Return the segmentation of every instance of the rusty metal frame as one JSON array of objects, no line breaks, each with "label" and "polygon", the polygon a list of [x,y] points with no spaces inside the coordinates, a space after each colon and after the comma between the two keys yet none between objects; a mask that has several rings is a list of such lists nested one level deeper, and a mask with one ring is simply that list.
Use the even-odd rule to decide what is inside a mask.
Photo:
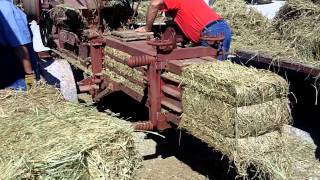
[{"label": "rusty metal frame", "polygon": [[[95,37],[88,42],[91,61],[91,76],[79,83],[81,91],[89,92],[92,96],[94,101],[98,101],[106,95],[114,91],[122,91],[138,101],[146,105],[149,109],[149,120],[133,124],[136,129],[147,130],[163,130],[171,127],[170,122],[174,124],[179,124],[180,120],[180,116],[183,111],[181,100],[183,92],[179,82],[169,80],[162,77],[162,72],[171,72],[177,74],[181,74],[183,67],[191,63],[205,62],[213,59],[206,59],[203,57],[217,57],[218,53],[216,49],[209,47],[198,47],[180,48],[176,47],[177,39],[173,30],[169,30],[164,40],[157,40],[152,42],[144,41],[123,42],[117,39],[110,37]],[[146,82],[141,82],[132,77],[124,76],[118,69],[111,67],[107,68],[126,78],[133,83],[138,85],[145,89],[145,95],[143,96],[123,84],[115,82],[103,74],[104,60],[104,46],[108,46],[126,53],[130,54],[131,58],[124,60],[113,56],[112,54],[106,53],[110,57],[123,64],[127,63],[128,67],[135,68],[144,73]],[[166,108],[170,111],[163,112]],[[74,42],[71,37],[71,42]]]},{"label": "rusty metal frame", "polygon": [[293,60],[284,59],[280,59],[275,63],[273,58],[269,56],[263,55],[248,51],[237,51],[236,53],[237,57],[239,57],[241,62],[245,64],[246,64],[252,61],[252,62],[256,62],[266,64],[271,65],[274,67],[282,68],[302,73],[308,76],[314,76],[316,77],[320,75],[320,68],[310,66],[310,65],[303,64],[296,62],[291,61]]}]

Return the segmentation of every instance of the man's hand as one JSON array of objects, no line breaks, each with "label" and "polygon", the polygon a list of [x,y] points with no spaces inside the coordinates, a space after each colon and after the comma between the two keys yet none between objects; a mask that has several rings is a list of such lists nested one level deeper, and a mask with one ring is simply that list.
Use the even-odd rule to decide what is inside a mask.
[{"label": "man's hand", "polygon": [[148,31],[145,26],[141,27],[140,27],[135,30],[135,32],[137,32],[141,33],[150,32],[150,30]]}]

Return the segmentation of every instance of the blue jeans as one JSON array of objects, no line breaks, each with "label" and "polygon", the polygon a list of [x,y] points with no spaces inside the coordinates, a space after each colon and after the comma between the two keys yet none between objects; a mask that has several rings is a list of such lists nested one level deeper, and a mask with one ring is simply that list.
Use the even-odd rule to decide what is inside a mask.
[{"label": "blue jeans", "polygon": [[[223,47],[219,46],[218,51],[220,51],[224,50],[225,53],[229,52],[230,46],[231,44],[232,34],[231,30],[226,21],[220,21],[208,27],[205,27],[201,35],[202,36],[215,36],[219,35],[223,32],[224,34],[223,49],[221,48]],[[209,44],[205,41],[201,40],[200,43],[201,46],[209,46]],[[223,57],[221,55],[217,57],[220,60],[224,60],[227,58],[225,57],[227,56]]]},{"label": "blue jeans", "polygon": [[20,79],[19,79],[14,82],[7,87],[7,88],[16,90],[25,91],[26,91],[26,85],[25,80],[26,79],[22,78]]}]

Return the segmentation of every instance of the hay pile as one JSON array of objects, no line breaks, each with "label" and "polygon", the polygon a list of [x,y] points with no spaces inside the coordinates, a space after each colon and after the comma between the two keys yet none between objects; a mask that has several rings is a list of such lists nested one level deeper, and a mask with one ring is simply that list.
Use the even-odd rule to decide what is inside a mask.
[{"label": "hay pile", "polygon": [[184,89],[182,102],[184,111],[181,119],[188,119],[181,122],[181,127],[188,129],[198,126],[199,121],[203,122],[210,130],[219,133],[225,137],[238,138],[261,135],[281,128],[283,124],[288,124],[290,120],[290,112],[288,106],[288,101],[287,97],[288,91],[288,84],[283,78],[265,70],[259,70],[238,65],[228,62],[209,62],[205,63],[191,65],[185,68],[182,75],[182,80],[186,85]]},{"label": "hay pile", "polygon": [[320,20],[320,3],[313,0],[288,0],[284,6],[282,7],[277,15],[274,25],[277,31],[279,31],[281,37],[283,41],[288,42],[290,46],[297,50],[301,58],[304,58],[304,60],[313,60],[320,61],[320,26],[319,28]]},{"label": "hay pile", "polygon": [[132,129],[127,123],[107,114],[98,112],[93,108],[86,107],[64,101],[62,95],[54,89],[42,85],[34,88],[27,92],[3,91],[0,92],[0,119],[1,123],[0,132],[0,173],[0,179],[132,179],[137,169],[140,165],[141,159],[135,149],[132,133]]},{"label": "hay pile", "polygon": [[288,20],[288,18],[291,14],[291,10],[288,10],[288,5],[280,12],[287,18],[276,18],[274,22],[268,19],[252,8],[248,8],[244,0],[216,0],[212,8],[215,10],[225,18],[230,25],[233,32],[233,39],[231,51],[244,50],[248,51],[249,50],[254,51],[258,54],[264,54],[271,55],[276,60],[283,58],[299,61],[299,62],[312,65],[317,65],[319,58],[317,54],[319,49],[318,36],[318,25],[319,6],[311,2],[311,0],[306,1],[302,0],[290,0],[286,2],[294,11],[305,12],[300,16],[294,15],[300,19]]},{"label": "hay pile", "polygon": [[[105,50],[106,54],[104,64],[105,62],[105,73],[109,76],[115,81],[129,87],[135,91],[139,94],[143,96],[144,94],[144,88],[134,83],[127,79],[127,77],[130,77],[142,83],[144,82],[144,76],[142,72],[134,68],[132,68],[126,65],[126,63],[127,59],[131,57],[130,55],[124,52],[115,49],[110,47],[106,47]],[[108,53],[112,55],[112,56],[116,57],[120,60],[125,63],[125,64],[119,62],[115,60],[106,53]],[[113,71],[112,68],[116,69],[118,72]]]},{"label": "hay pile", "polygon": [[272,22],[265,17],[254,9],[248,7],[244,0],[216,0],[212,8],[219,13],[229,24],[233,32],[233,38],[231,50],[233,51],[242,50],[247,50],[256,51],[257,53],[261,53],[273,55],[274,57],[291,56],[295,56],[294,52],[284,44],[281,41],[278,36],[278,33],[274,31],[272,26]]}]

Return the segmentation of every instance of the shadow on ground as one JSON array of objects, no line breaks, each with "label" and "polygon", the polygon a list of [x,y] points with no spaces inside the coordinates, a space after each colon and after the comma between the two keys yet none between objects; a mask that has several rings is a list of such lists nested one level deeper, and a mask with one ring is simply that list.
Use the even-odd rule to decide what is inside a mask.
[{"label": "shadow on ground", "polygon": [[[190,167],[191,169],[208,178],[209,179],[235,179],[236,175],[235,171],[229,165],[229,161],[227,157],[223,157],[221,153],[215,152],[204,143],[192,136],[175,128],[175,129],[166,130],[160,134],[166,137],[165,138],[152,134],[148,134],[146,138],[151,139],[156,142],[156,153],[151,155],[144,156],[144,160],[155,159],[159,156],[165,158],[173,156]],[[115,92],[104,98],[97,106],[98,110],[102,111],[108,109],[115,113],[119,113],[122,119],[127,119],[132,122],[144,120],[148,120],[148,109],[144,106],[140,104],[130,97],[121,92]]]}]

